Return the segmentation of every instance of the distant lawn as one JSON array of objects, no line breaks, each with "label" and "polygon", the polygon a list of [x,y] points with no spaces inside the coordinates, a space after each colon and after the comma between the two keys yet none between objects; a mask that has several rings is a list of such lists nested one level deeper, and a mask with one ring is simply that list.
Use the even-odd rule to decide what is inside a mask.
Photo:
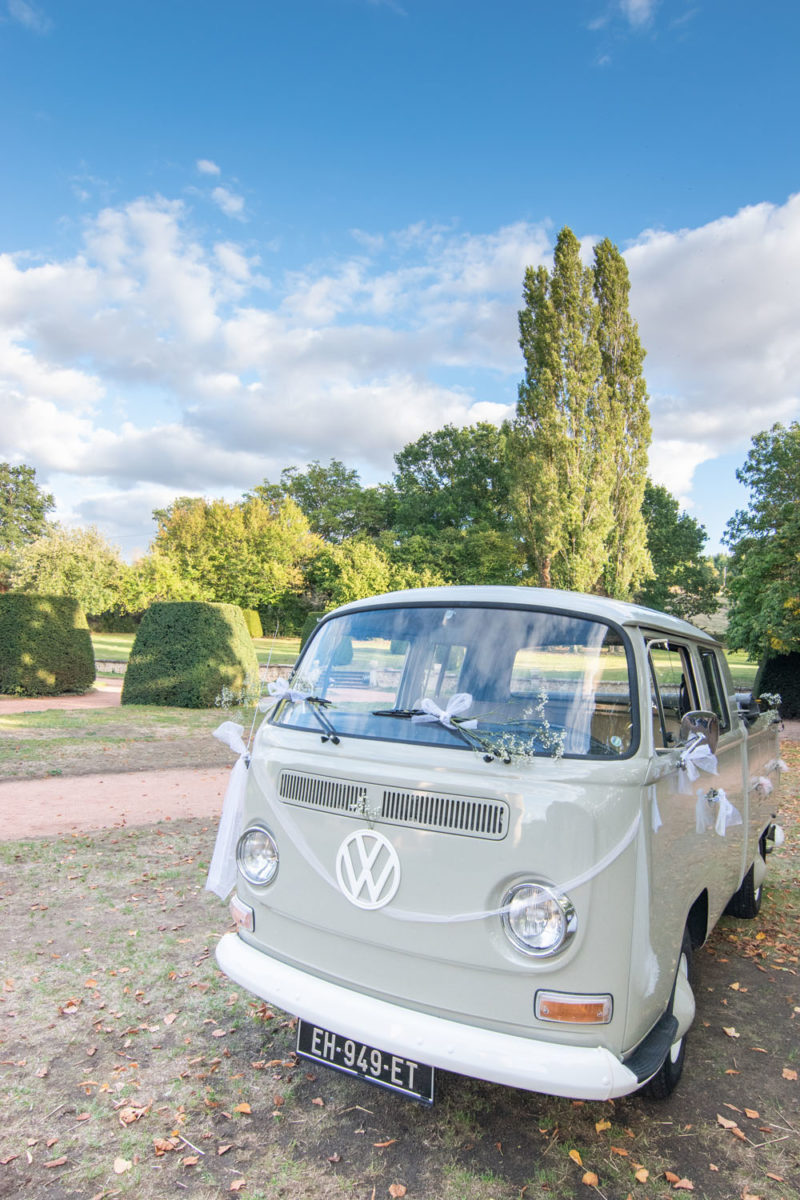
[{"label": "distant lawn", "polygon": [[[299,653],[300,638],[281,637],[253,639],[259,663],[263,665],[293,665]],[[134,640],[134,634],[93,634],[91,635],[96,660],[127,662]]]},{"label": "distant lawn", "polygon": [[726,652],[726,657],[735,683],[737,688],[747,690],[752,689],[758,667],[758,663],[749,660],[744,651]]}]

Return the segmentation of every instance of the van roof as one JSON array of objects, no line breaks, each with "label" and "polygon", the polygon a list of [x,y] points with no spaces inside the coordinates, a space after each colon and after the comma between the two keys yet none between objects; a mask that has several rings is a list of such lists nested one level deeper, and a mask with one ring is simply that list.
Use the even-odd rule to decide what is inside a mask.
[{"label": "van roof", "polygon": [[512,586],[475,585],[423,588],[392,592],[351,602],[335,610],[336,614],[384,606],[401,606],[427,604],[478,604],[532,607],[579,613],[583,615],[602,618],[623,626],[641,626],[661,632],[689,635],[710,643],[717,641],[710,634],[677,617],[643,606],[599,596],[561,590]]}]

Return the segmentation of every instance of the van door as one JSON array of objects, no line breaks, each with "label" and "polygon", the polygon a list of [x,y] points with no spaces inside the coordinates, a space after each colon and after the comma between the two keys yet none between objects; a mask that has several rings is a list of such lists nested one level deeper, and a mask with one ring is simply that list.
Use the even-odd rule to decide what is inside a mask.
[{"label": "van door", "polygon": [[[742,868],[746,817],[742,769],[742,732],[734,726],[723,696],[717,693],[715,708],[705,674],[706,666],[694,645],[679,638],[653,637],[648,642],[657,815],[653,823],[653,879],[665,904],[674,910],[671,924],[685,919],[689,908],[705,888],[708,894],[709,929],[713,924],[738,886]],[[692,782],[688,771],[679,765],[681,719],[692,710],[712,708],[720,721],[720,735],[716,753],[718,773],[703,772]],[[673,939],[680,932],[673,928],[669,936]],[[729,811],[726,800],[735,808]]]}]

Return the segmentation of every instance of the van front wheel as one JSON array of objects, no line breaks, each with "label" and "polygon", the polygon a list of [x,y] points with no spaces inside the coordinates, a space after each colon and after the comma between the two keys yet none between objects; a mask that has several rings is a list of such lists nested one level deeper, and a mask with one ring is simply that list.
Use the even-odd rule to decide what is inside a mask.
[{"label": "van front wheel", "polygon": [[[686,1052],[686,1033],[673,1042],[659,1070],[642,1088],[642,1093],[655,1099],[664,1099],[672,1093],[680,1080],[683,1070]],[[676,1003],[676,995],[682,982],[684,988],[692,982],[692,944],[688,929],[684,931],[675,980],[670,1000],[669,1015],[675,1015]]]}]

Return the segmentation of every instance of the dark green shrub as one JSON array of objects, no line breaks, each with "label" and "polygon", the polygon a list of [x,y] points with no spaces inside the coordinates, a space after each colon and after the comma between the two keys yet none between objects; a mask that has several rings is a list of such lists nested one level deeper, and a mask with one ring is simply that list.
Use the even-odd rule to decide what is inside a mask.
[{"label": "dark green shrub", "polygon": [[319,621],[325,614],[324,610],[315,610],[309,612],[303,625],[301,631],[300,652],[303,648],[316,627]]},{"label": "dark green shrub", "polygon": [[112,610],[101,614],[93,615],[86,615],[90,631],[94,633],[121,634],[136,633],[142,618],[142,612],[134,613],[117,613]]},{"label": "dark green shrub", "polygon": [[90,689],[96,677],[94,655],[86,617],[78,602],[68,597],[34,595],[22,593],[0,594],[0,693],[33,696],[83,693]]},{"label": "dark green shrub", "polygon": [[307,600],[303,597],[289,593],[281,597],[276,604],[259,606],[259,613],[263,629],[267,637],[272,637],[278,627],[278,636],[296,636],[300,635],[309,612],[310,606]]},{"label": "dark green shrub", "polygon": [[764,693],[772,694],[777,693],[781,695],[780,715],[787,719],[800,719],[800,652],[795,651],[788,654],[771,656],[761,661],[753,687],[753,695],[757,697]]},{"label": "dark green shrub", "polygon": [[225,688],[237,694],[244,688],[257,689],[259,676],[257,657],[241,610],[237,605],[194,602],[156,602],[146,611],[136,636],[125,676],[122,695],[122,704],[145,704],[192,708],[212,707]]},{"label": "dark green shrub", "polygon": [[258,610],[243,608],[242,611],[247,628],[251,638],[263,638],[263,630],[261,621]]}]

